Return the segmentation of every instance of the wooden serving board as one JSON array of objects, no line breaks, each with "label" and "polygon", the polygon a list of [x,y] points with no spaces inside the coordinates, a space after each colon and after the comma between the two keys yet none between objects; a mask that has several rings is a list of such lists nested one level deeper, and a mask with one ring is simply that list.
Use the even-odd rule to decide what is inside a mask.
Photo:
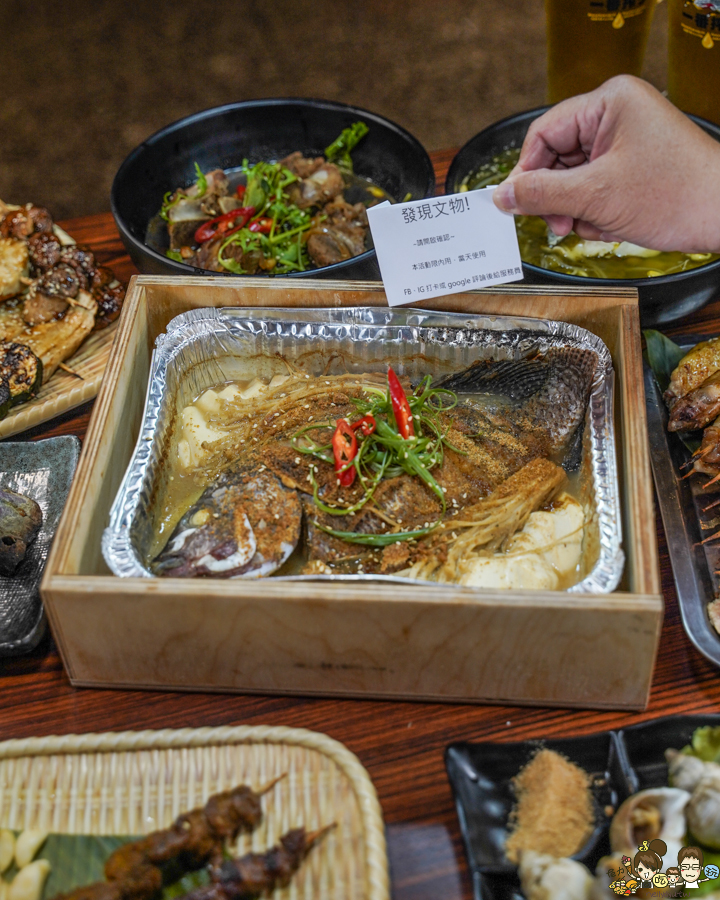
[{"label": "wooden serving board", "polygon": [[33,399],[17,406],[0,423],[0,439],[14,435],[47,421],[96,397],[99,390],[117,328],[117,322],[104,329],[91,333],[74,355],[64,362],[77,376],[58,369]]}]

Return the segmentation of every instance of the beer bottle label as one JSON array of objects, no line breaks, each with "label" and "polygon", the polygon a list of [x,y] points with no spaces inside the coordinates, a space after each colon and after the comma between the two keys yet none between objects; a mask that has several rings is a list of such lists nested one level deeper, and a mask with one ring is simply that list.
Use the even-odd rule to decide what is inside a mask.
[{"label": "beer bottle label", "polygon": [[623,27],[626,20],[643,14],[650,2],[655,0],[589,0],[587,15],[592,22],[611,22],[614,29],[619,29]]},{"label": "beer bottle label", "polygon": [[716,42],[720,41],[720,0],[684,0],[681,23],[683,31],[687,34],[700,39],[703,47],[709,50],[713,49]]}]

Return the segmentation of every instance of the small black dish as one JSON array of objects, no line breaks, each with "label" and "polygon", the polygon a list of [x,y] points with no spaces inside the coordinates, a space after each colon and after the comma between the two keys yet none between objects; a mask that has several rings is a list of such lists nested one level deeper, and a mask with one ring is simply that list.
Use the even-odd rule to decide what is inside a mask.
[{"label": "small black dish", "polygon": [[[166,275],[209,274],[204,270],[172,260],[146,244],[147,226],[159,211],[165,193],[195,181],[194,162],[205,171],[216,168],[231,170],[239,168],[245,158],[252,164],[262,160],[278,160],[296,150],[317,157],[348,126],[361,119],[370,130],[352,153],[355,173],[372,181],[399,202],[409,193],[414,200],[434,195],[435,181],[431,160],[422,145],[402,127],[374,113],[345,104],[319,100],[278,98],[239,102],[198,112],[161,129],[132,151],[116,173],[111,192],[111,207],[120,235],[135,265],[142,273]],[[276,277],[334,278],[379,280],[380,276],[374,249],[334,265]],[[228,273],[227,277],[246,277]]]},{"label": "small black dish", "polygon": [[0,575],[0,658],[30,653],[38,644],[46,631],[46,619],[39,588],[45,565],[73,478],[80,452],[80,442],[77,437],[65,435],[32,442],[0,442],[0,486],[23,494],[35,500],[41,508],[43,515],[42,527],[35,540],[29,545],[26,555],[12,576]]},{"label": "small black dish", "polygon": [[591,779],[596,811],[596,827],[584,847],[573,857],[593,870],[601,857],[609,853],[608,820],[603,810],[608,806],[615,808],[631,793],[628,773],[624,767],[616,736],[612,731],[572,739],[510,743],[454,744],[446,748],[445,761],[455,800],[466,852],[475,883],[476,897],[480,900],[508,900],[522,896],[516,867],[505,858],[504,847],[509,816],[515,799],[511,781],[527,763],[540,745],[560,753],[586,771]]},{"label": "small black dish", "polygon": [[668,786],[668,771],[664,753],[670,748],[679,750],[690,742],[694,731],[701,726],[720,726],[720,715],[670,716],[619,730],[602,732],[583,737],[560,740],[534,740],[515,743],[458,743],[447,746],[445,753],[445,764],[455,800],[464,845],[472,876],[475,900],[524,900],[516,868],[505,859],[503,850],[509,816],[514,800],[511,782],[539,746],[560,752],[587,772],[593,781],[597,815],[597,826],[585,847],[573,857],[594,872],[600,858],[609,853],[609,819],[602,813],[606,804],[616,809],[631,794],[640,790]]},{"label": "small black dish", "polygon": [[[716,541],[704,541],[712,531],[717,513],[715,503],[720,497],[717,485],[706,488],[703,483],[704,479],[686,477],[692,454],[677,433],[668,432],[669,413],[660,388],[646,360],[643,367],[651,465],[671,563],[683,628],[695,648],[716,666],[720,666],[720,637],[710,621],[707,609],[720,590],[720,547]],[[686,352],[709,336],[688,334],[675,338],[676,343]]]},{"label": "small black dish", "polygon": [[[641,319],[644,328],[667,323],[688,315],[720,295],[720,259],[686,272],[643,279],[612,279],[585,277],[556,272],[523,262],[524,283],[592,287],[622,287],[638,289]],[[466,143],[454,158],[449,168],[445,186],[446,193],[457,193],[464,178],[505,149],[521,146],[528,129],[533,121],[550,108],[540,107],[502,120],[481,131]],[[691,119],[713,138],[720,141],[720,126],[692,115]]]},{"label": "small black dish", "polygon": [[625,758],[626,765],[630,773],[631,793],[648,789],[668,786],[668,768],[664,753],[666,749],[680,750],[690,743],[694,731],[701,726],[720,726],[720,715],[687,716],[668,717],[626,728],[618,733]]}]

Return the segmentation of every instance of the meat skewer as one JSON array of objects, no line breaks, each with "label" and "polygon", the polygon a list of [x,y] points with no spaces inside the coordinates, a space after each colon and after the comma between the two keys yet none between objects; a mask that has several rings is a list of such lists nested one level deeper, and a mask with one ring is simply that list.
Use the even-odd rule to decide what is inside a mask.
[{"label": "meat skewer", "polygon": [[178,900],[253,900],[270,894],[278,887],[286,887],[314,845],[330,830],[335,827],[335,823],[308,834],[303,827],[291,830],[281,837],[279,843],[262,854],[249,853],[239,858],[227,860],[211,870],[212,883],[192,891]]},{"label": "meat skewer", "polygon": [[54,900],[154,900],[159,896],[163,886],[172,883],[188,872],[199,868],[211,861],[221,861],[224,841],[236,838],[240,831],[252,831],[262,820],[261,796],[269,791],[284,776],[280,776],[256,792],[244,785],[211,796],[205,806],[180,815],[170,828],[153,832],[140,839],[125,844],[110,855],[104,866],[106,880],[77,888],[65,894],[58,895]]}]

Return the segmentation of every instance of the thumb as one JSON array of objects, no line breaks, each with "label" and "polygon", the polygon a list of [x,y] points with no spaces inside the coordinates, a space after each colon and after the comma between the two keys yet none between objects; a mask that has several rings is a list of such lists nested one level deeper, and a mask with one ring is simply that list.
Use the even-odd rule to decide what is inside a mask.
[{"label": "thumb", "polygon": [[522,215],[551,216],[567,216],[573,219],[582,219],[587,218],[585,207],[588,193],[587,188],[588,180],[587,175],[588,165],[576,168],[555,170],[540,169],[514,174],[495,189],[493,199],[496,205],[504,211]]}]

